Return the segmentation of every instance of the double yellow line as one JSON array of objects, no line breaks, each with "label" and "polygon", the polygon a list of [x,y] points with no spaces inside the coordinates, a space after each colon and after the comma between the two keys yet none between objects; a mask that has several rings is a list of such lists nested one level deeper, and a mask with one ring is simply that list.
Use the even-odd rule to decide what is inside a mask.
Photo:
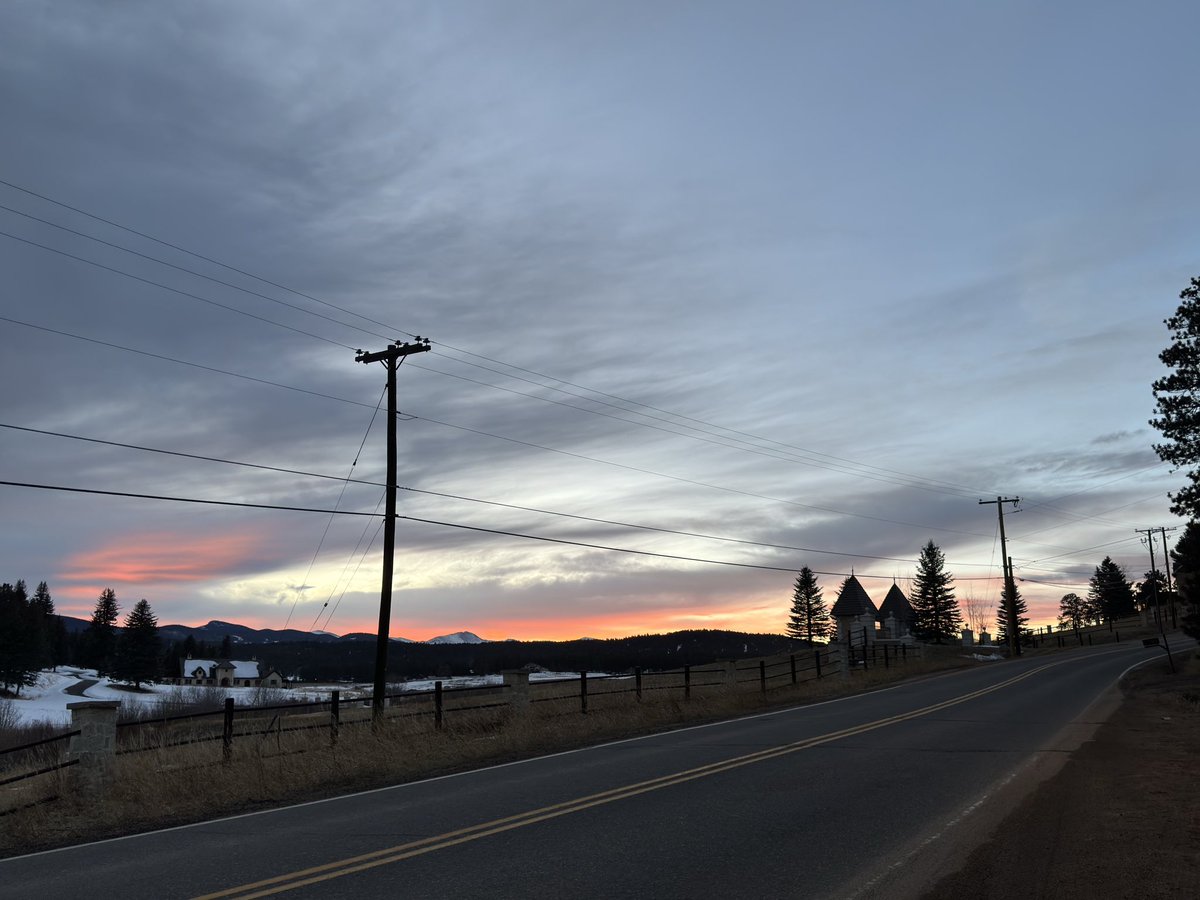
[{"label": "double yellow line", "polygon": [[574,799],[414,841],[204,895],[194,900],[215,900],[235,897],[239,900],[253,900],[375,868],[595,807],[761,762],[934,713],[1000,690],[1067,661],[1063,660],[1038,667],[994,685],[911,711],[806,739]]}]

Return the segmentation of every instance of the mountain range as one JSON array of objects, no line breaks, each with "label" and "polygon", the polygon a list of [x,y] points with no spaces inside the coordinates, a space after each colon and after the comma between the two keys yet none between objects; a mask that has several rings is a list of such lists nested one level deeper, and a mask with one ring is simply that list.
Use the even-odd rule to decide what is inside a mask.
[{"label": "mountain range", "polygon": [[[165,641],[182,641],[191,636],[194,640],[212,643],[223,641],[227,635],[233,643],[257,644],[303,642],[341,642],[374,641],[376,637],[374,633],[353,632],[341,636],[325,631],[304,631],[297,629],[257,629],[236,623],[213,620],[202,626],[189,626],[177,624],[160,625],[158,631],[160,637]],[[403,643],[452,644],[480,644],[488,641],[468,631],[461,631],[420,642],[401,637],[391,637],[392,642]],[[89,620],[66,616],[61,616],[68,632],[82,632],[90,624]]]}]

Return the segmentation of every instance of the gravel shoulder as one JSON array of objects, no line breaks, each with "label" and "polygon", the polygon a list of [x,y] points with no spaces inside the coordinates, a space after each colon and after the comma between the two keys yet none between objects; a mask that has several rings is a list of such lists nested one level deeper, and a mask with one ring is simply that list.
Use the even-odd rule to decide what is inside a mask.
[{"label": "gravel shoulder", "polygon": [[925,900],[960,900],[965,897],[995,900],[1061,900],[1185,898],[1200,895],[1200,657],[1191,641],[1188,648],[1174,655],[1180,674],[1171,675],[1165,659],[1136,669],[1121,682],[1121,704],[1060,769],[1006,816],[985,842],[970,854],[964,867],[944,877],[921,895]]}]

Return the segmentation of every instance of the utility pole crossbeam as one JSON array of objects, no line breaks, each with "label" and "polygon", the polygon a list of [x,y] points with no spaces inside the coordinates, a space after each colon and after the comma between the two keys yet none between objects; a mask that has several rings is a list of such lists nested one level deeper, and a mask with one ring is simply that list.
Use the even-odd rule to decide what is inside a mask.
[{"label": "utility pole crossbeam", "polygon": [[356,361],[363,363],[382,362],[387,370],[388,378],[387,386],[388,410],[386,500],[385,506],[383,568],[372,700],[372,715],[375,722],[381,721],[384,709],[385,683],[390,623],[394,554],[397,486],[397,441],[396,426],[398,409],[396,375],[403,358],[414,353],[425,352],[431,349],[429,340],[417,337],[414,343],[395,342],[382,351],[371,353],[357,351]]},{"label": "utility pole crossbeam", "polygon": [[1021,656],[1020,631],[1016,608],[1016,595],[1011,560],[1007,553],[1003,509],[1004,503],[1012,503],[1015,507],[1020,501],[1019,497],[1010,498],[998,497],[993,501],[978,500],[979,504],[984,505],[996,504],[999,518],[999,531],[1001,543],[1002,565],[1005,588],[1005,606],[1008,625],[1006,638],[1008,642],[1011,656]]}]

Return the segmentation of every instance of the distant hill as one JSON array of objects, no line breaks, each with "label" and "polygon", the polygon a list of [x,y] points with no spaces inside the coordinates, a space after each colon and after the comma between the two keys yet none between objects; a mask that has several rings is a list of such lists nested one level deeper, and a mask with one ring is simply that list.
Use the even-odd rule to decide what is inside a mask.
[{"label": "distant hill", "polygon": [[[201,626],[190,626],[178,624],[159,625],[159,635],[165,642],[182,641],[191,636],[194,640],[209,643],[220,643],[227,635],[233,644],[264,644],[306,642],[329,643],[340,642],[375,641],[375,633],[355,632],[340,636],[330,632],[317,630],[312,632],[295,629],[256,629],[245,625],[217,620],[212,620]],[[425,643],[442,644],[485,643],[483,639],[467,630],[433,638]],[[68,634],[84,632],[91,620],[68,616],[61,616]],[[401,643],[417,643],[406,637],[392,636],[391,641]]]}]

